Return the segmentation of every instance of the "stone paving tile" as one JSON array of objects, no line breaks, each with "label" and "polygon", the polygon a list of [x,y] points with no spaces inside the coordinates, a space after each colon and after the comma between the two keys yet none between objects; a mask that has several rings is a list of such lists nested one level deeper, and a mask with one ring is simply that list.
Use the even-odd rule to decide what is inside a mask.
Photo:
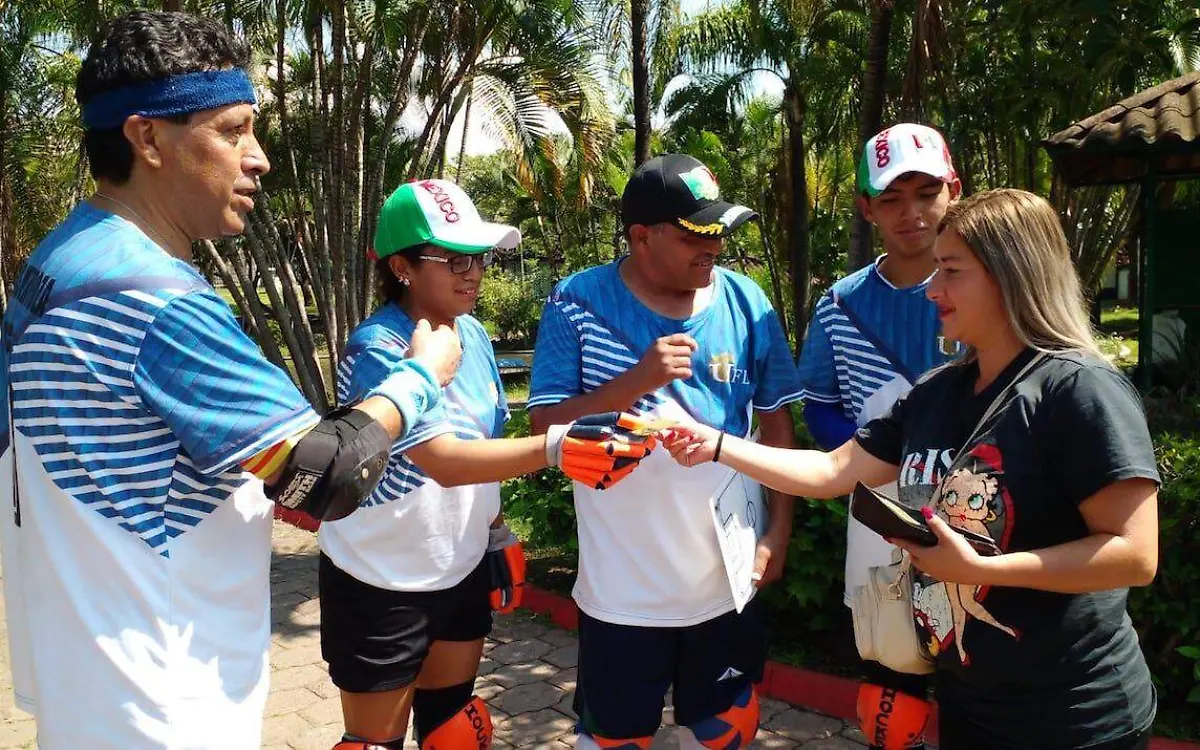
[{"label": "stone paving tile", "polygon": [[[319,603],[316,597],[317,549],[313,534],[276,522],[273,539],[272,580],[272,686],[264,722],[263,743],[264,750],[329,750],[342,733],[339,692],[329,680],[319,645]],[[556,750],[574,747],[575,716],[572,705],[577,677],[578,640],[575,634],[550,627],[525,612],[499,618],[486,647],[475,692],[488,702],[495,729],[494,749],[529,748]],[[763,727],[752,747],[767,750],[863,750],[862,734],[844,722],[794,708],[785,703],[762,699]],[[7,639],[0,620],[0,750],[36,750],[34,720],[13,707],[8,662]],[[673,709],[668,695],[663,726],[653,743],[654,750],[677,750],[679,729],[673,725]],[[417,750],[410,733],[405,750]]]},{"label": "stone paving tile", "polygon": [[520,640],[516,640],[496,647],[488,652],[488,658],[498,663],[508,665],[520,663],[538,659],[554,650],[554,646],[534,638]]},{"label": "stone paving tile", "polygon": [[488,679],[505,687],[509,688],[549,679],[555,676],[559,670],[551,664],[539,661],[534,661],[509,665],[497,669],[488,675]]},{"label": "stone paving tile", "polygon": [[506,689],[488,702],[490,704],[513,716],[539,711],[553,706],[559,702],[563,695],[563,690],[544,681],[537,682]]},{"label": "stone paving tile", "polygon": [[784,736],[798,743],[806,743],[810,741],[828,738],[841,732],[845,725],[843,721],[799,709],[789,708],[763,723],[763,728]]},{"label": "stone paving tile", "polygon": [[578,644],[561,647],[543,656],[543,660],[560,668],[572,668],[577,666],[578,656]]}]

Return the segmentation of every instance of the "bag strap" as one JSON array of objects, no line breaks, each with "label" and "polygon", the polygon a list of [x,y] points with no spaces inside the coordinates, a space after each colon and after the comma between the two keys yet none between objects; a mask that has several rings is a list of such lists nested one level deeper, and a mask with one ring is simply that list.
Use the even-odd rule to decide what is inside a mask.
[{"label": "bag strap", "polygon": [[940,499],[943,485],[957,466],[980,431],[999,408],[1010,390],[1025,378],[1032,369],[1048,356],[1045,352],[1038,352],[1029,362],[1025,364],[1015,377],[999,391],[965,440],[932,494],[927,506],[935,506]]},{"label": "bag strap", "polygon": [[831,290],[831,301],[850,321],[864,338],[883,356],[887,359],[895,371],[904,377],[911,384],[915,384],[917,377],[883,341],[879,336],[874,333],[853,310],[835,291]]}]

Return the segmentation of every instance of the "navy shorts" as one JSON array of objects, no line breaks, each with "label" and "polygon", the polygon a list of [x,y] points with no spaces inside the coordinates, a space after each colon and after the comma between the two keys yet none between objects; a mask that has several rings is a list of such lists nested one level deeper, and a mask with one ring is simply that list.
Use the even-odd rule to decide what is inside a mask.
[{"label": "navy shorts", "polygon": [[406,687],[416,679],[434,641],[472,641],[484,638],[492,628],[489,568],[482,562],[461,582],[445,591],[405,592],[380,589],[360,581],[339,568],[325,554],[320,555],[319,580],[322,656],[328,664],[331,681],[343,691],[358,693],[386,691]]},{"label": "navy shorts", "polygon": [[700,624],[686,627],[647,627],[610,624],[580,613],[580,645],[575,710],[580,718],[580,729],[592,735],[614,740],[652,736],[660,727],[667,689],[673,687],[675,723],[687,726],[728,711],[747,684],[761,681],[766,656],[765,631],[761,606],[756,597],[741,613],[731,612]]}]

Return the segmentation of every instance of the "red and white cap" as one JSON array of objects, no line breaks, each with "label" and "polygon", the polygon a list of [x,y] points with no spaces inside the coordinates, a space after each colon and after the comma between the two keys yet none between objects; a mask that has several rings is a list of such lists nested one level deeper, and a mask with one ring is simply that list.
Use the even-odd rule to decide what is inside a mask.
[{"label": "red and white cap", "polygon": [[860,162],[857,177],[858,189],[872,197],[879,195],[898,177],[906,173],[917,172],[929,175],[948,183],[957,179],[948,147],[942,135],[931,127],[910,123],[898,123],[867,140]]}]

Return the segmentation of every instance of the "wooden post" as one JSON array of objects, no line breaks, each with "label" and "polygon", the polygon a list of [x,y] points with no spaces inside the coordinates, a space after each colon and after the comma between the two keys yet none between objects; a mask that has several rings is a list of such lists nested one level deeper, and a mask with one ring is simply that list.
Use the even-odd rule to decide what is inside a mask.
[{"label": "wooden post", "polygon": [[1156,219],[1158,211],[1158,187],[1156,170],[1152,161],[1142,182],[1142,195],[1144,206],[1143,240],[1141,250],[1141,291],[1139,303],[1139,334],[1138,385],[1144,391],[1149,389],[1152,383],[1153,351],[1154,340],[1153,331],[1153,322],[1155,310],[1155,299],[1154,290],[1155,284],[1154,261]]}]

